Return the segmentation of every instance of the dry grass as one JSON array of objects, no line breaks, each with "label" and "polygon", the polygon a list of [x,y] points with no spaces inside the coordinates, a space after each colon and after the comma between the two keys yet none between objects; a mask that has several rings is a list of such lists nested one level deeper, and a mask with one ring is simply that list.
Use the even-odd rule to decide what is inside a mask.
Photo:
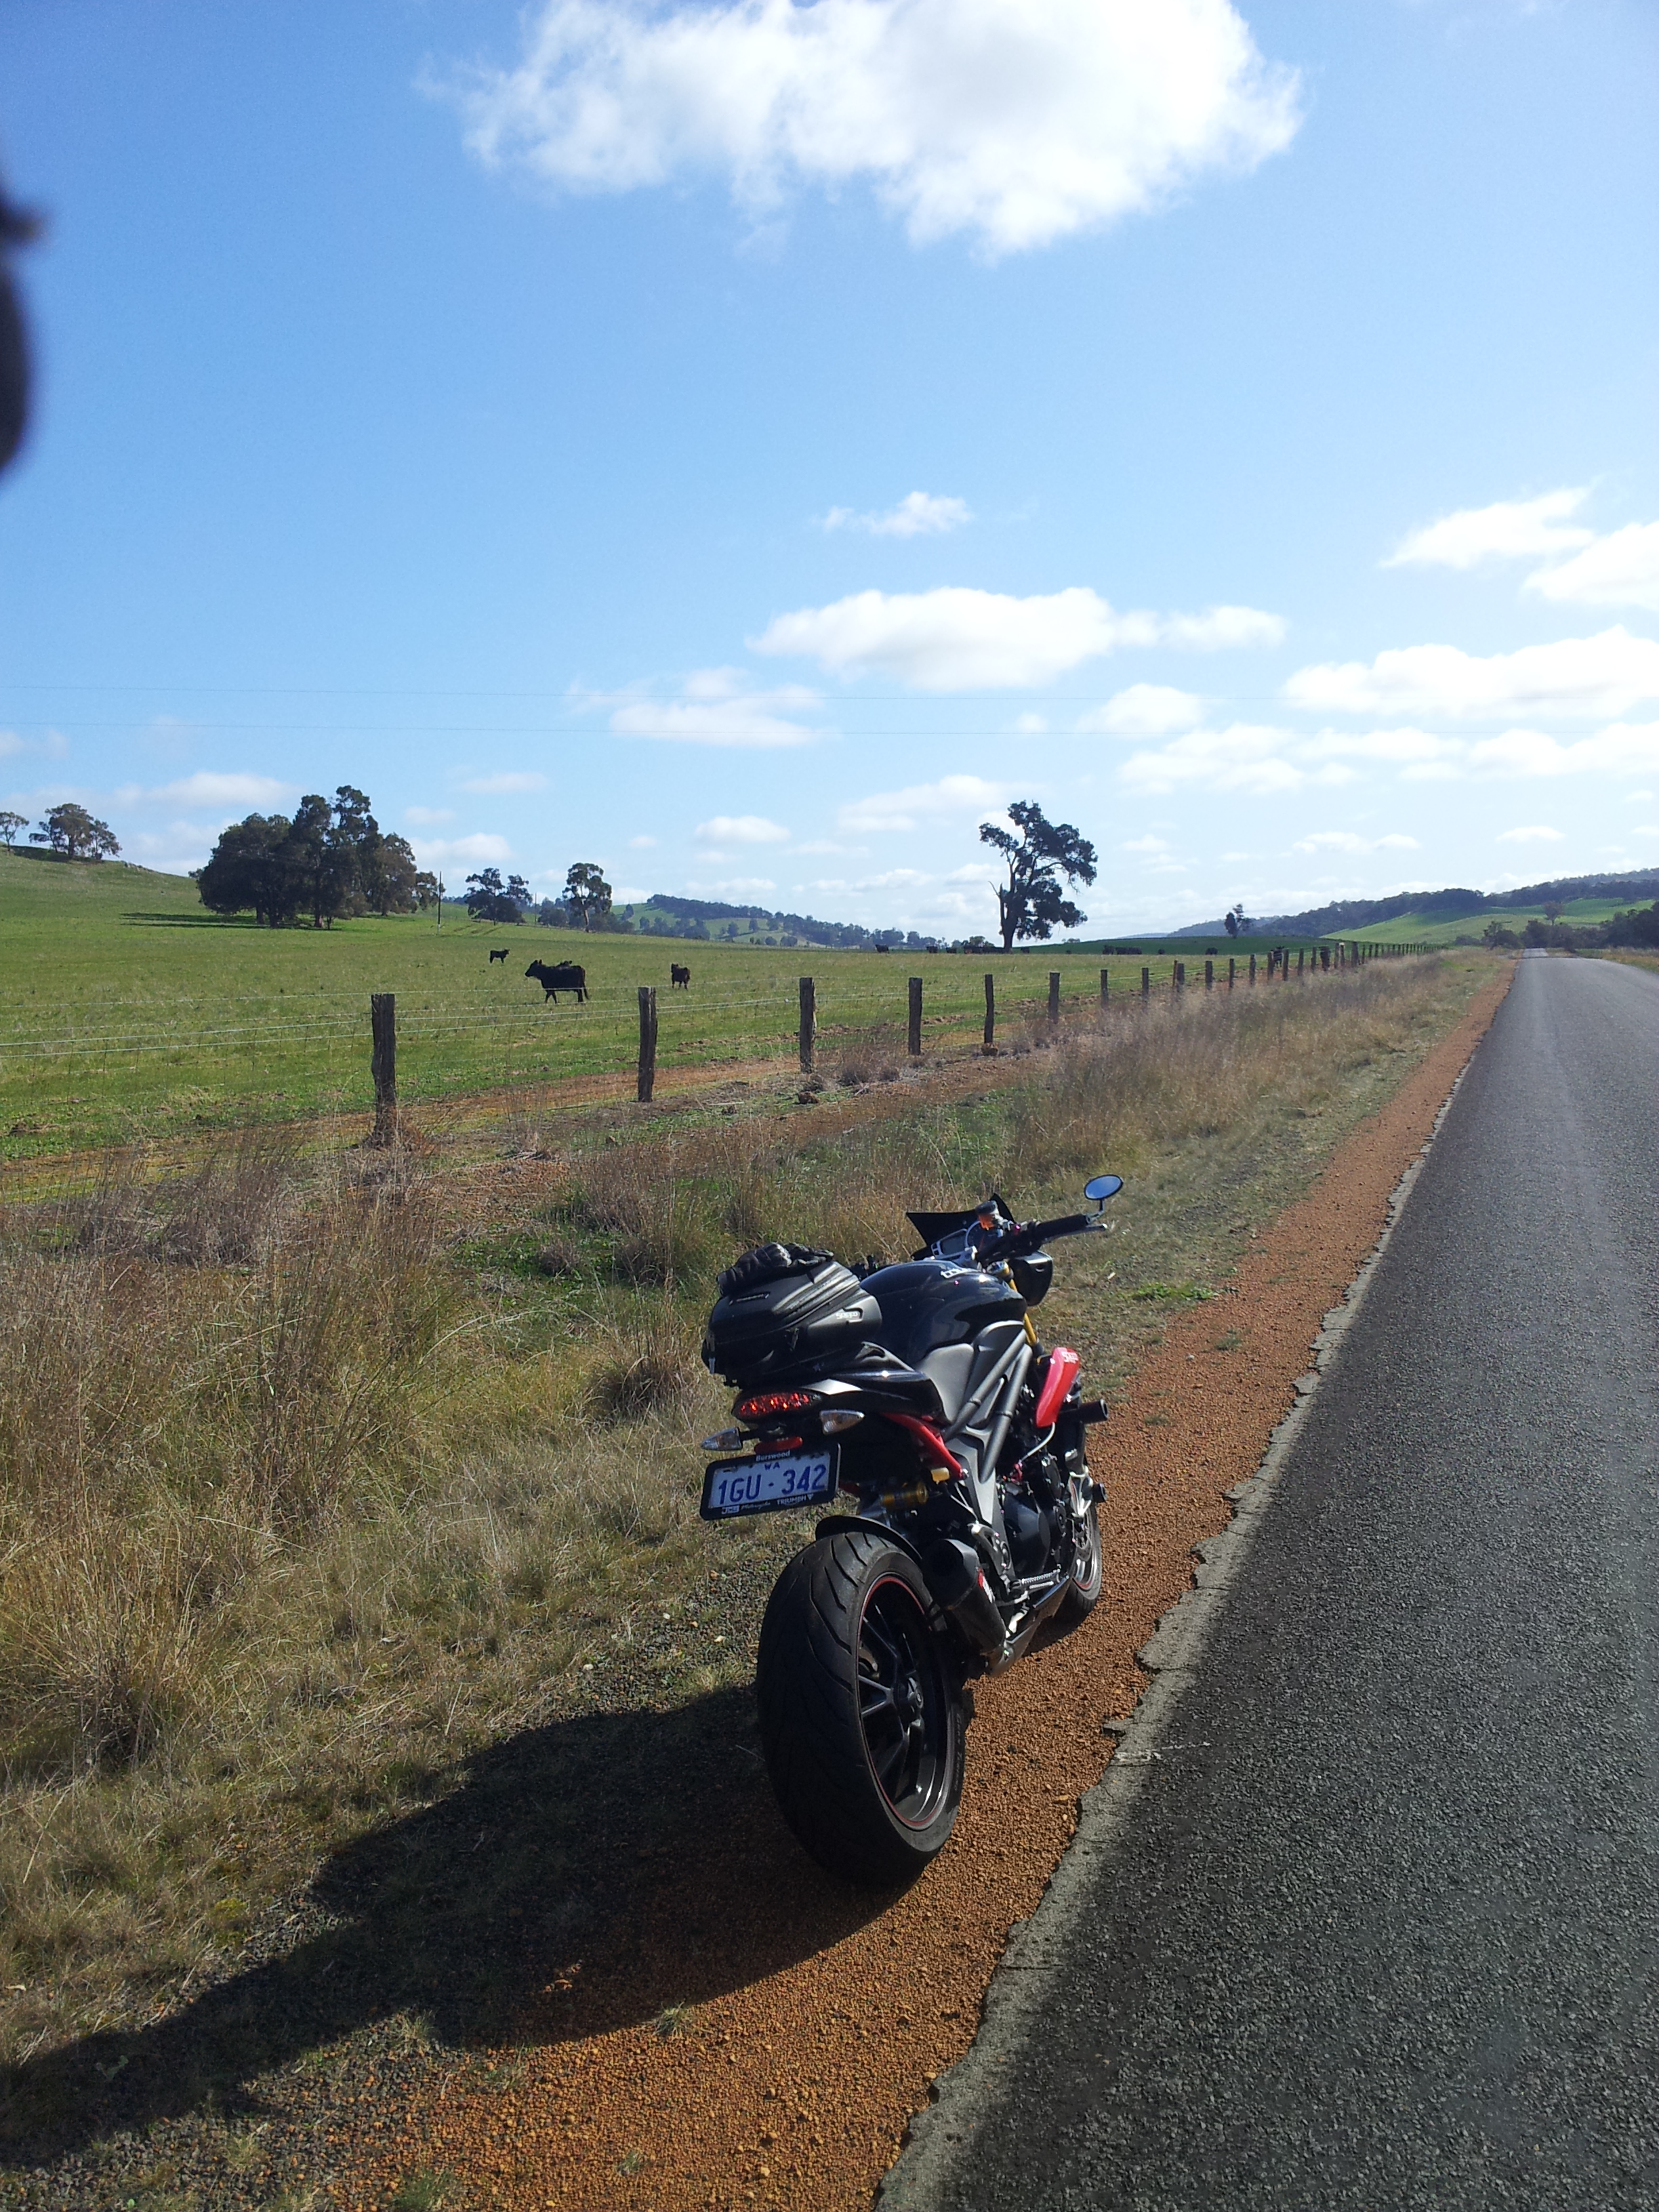
[{"label": "dry grass", "polygon": [[[908,1250],[908,1207],[964,1202],[996,1183],[1023,1209],[1048,1211],[1094,1169],[1139,1172],[1195,1206],[1222,1145],[1240,1162],[1312,1161],[1341,1117],[1444,1029],[1468,990],[1437,963],[1395,963],[1340,979],[1117,1009],[1103,1026],[1032,1052],[1014,1084],[951,1105],[907,1076],[803,1128],[775,1116],[642,1132],[571,1158],[539,1220],[502,1231],[493,1276],[478,1275],[479,1247],[445,1237],[435,1172],[405,1154],[316,1160],[253,1141],[168,1184],[132,1170],[83,1200],[0,1218],[0,2058],[15,2059],[97,2023],[131,2020],[245,1940],[264,1902],[333,1844],[437,1790],[464,1752],[561,1709],[587,1656],[629,1640],[636,1608],[707,1580],[712,1540],[696,1519],[698,1429],[716,1425],[726,1403],[696,1359],[714,1273],[747,1243],[779,1235],[855,1256]],[[1147,1272],[1182,1282],[1208,1252],[1148,1246]],[[761,1537],[718,1531],[720,1559]],[[513,1148],[545,1149],[527,1121]]]}]

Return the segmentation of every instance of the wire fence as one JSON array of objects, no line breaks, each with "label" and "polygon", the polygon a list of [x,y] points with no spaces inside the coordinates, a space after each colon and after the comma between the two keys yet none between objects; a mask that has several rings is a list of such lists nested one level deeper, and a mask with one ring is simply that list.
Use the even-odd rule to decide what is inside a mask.
[{"label": "wire fence", "polygon": [[[800,985],[813,986],[812,1048],[825,1069],[873,1052],[886,1058],[992,1043],[993,1031],[1017,1047],[1021,1033],[1090,1020],[1104,1006],[1182,993],[1275,985],[1430,946],[1369,947],[1359,943],[1200,960],[1066,962],[1046,971],[1028,957],[984,969],[956,961],[911,978],[897,961],[878,975],[827,974],[820,981],[780,974],[776,987],[725,993],[702,988],[655,992],[651,1057],[658,1077],[803,1053]],[[186,1096],[195,1119],[222,1121],[365,1107],[372,1101],[368,1003],[353,999],[298,1012],[270,1006],[265,1017],[189,1024],[179,1019],[179,1000],[150,1006],[134,999],[48,1030],[0,1021],[0,1115],[15,1114],[42,1086],[86,1085],[64,1103],[85,1132],[118,1112],[167,1111],[171,1095]],[[402,1095],[410,1103],[565,1077],[627,1077],[635,1068],[641,1036],[638,988],[611,981],[588,998],[507,1008],[463,1005],[416,991],[398,994],[396,1015]],[[0,1137],[47,1138],[61,1123],[0,1123]]]}]

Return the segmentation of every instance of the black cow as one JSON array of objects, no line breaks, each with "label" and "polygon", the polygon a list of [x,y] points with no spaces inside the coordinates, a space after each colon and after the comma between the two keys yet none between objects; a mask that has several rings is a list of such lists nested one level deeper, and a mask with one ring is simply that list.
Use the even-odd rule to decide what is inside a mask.
[{"label": "black cow", "polygon": [[562,962],[550,967],[538,960],[532,962],[525,972],[526,978],[534,978],[541,982],[544,992],[544,1005],[550,999],[556,1005],[558,991],[564,990],[574,992],[579,1003],[586,1000],[585,969],[574,962]]},{"label": "black cow", "polygon": [[489,960],[490,964],[505,962],[510,948],[492,949],[489,950]]},{"label": "black cow", "polygon": [[671,988],[690,988],[690,973],[689,967],[671,962]]}]

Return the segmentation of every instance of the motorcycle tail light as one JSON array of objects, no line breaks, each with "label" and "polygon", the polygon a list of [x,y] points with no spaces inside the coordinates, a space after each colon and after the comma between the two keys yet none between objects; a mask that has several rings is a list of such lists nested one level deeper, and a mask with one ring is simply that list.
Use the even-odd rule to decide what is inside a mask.
[{"label": "motorcycle tail light", "polygon": [[763,1419],[798,1412],[814,1405],[813,1393],[796,1389],[756,1393],[739,1399],[733,1408],[737,1419],[750,1420]]}]

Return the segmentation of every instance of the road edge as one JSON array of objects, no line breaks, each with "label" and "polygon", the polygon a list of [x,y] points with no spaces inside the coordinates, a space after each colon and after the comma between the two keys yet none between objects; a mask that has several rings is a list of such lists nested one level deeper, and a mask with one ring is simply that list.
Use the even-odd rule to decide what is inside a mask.
[{"label": "road edge", "polygon": [[1027,2028],[1042,2015],[1052,1973],[1071,1956],[1070,1932],[1080,1893],[1097,1865],[1115,1850],[1135,1808],[1147,1768],[1161,1762],[1160,1741],[1168,1729],[1275,1497],[1289,1454],[1307,1419],[1309,1407],[1363,1307],[1369,1288],[1484,1037],[1484,1031],[1461,1066],[1423,1142],[1389,1194],[1382,1229],[1335,1307],[1328,1310],[1312,1345],[1313,1365],[1294,1381],[1295,1401],[1274,1428],[1255,1472],[1224,1493],[1235,1510],[1226,1528],[1192,1547],[1196,1562],[1192,1586],[1163,1614],[1136,1657],[1152,1678],[1126,1721],[1104,1724],[1119,1740],[1101,1780],[1079,1798],[1078,1827],[1030,1918],[1015,1924],[986,1994],[979,2031],[963,2057],[933,2082],[928,2106],[912,2117],[899,2157],[878,2184],[872,2203],[881,2212],[931,2212],[969,2143]]}]

